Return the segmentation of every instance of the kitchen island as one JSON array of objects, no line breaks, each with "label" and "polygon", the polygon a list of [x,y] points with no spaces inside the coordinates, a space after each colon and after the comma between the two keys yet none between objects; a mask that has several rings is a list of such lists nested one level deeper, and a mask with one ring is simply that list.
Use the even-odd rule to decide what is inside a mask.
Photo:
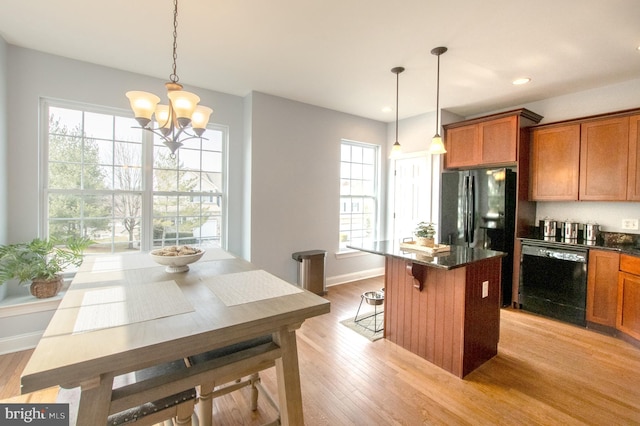
[{"label": "kitchen island", "polygon": [[462,378],[496,355],[499,336],[500,316],[501,260],[506,254],[502,252],[458,246],[450,246],[448,251],[436,253],[432,255],[416,249],[407,249],[398,242],[381,241],[349,248],[385,256],[384,337],[389,340],[453,374]]}]

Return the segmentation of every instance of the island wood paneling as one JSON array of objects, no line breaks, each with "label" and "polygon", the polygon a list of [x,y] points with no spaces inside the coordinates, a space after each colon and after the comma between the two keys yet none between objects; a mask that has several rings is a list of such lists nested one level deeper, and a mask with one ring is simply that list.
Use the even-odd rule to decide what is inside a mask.
[{"label": "island wood paneling", "polygon": [[[385,300],[385,338],[462,378],[496,354],[499,335],[500,277],[501,258],[497,258],[471,264],[465,267],[447,270],[430,267],[391,257],[386,257]],[[482,281],[489,281],[489,296],[482,298]],[[420,277],[423,281],[422,291],[418,289],[419,281],[414,276]]]}]

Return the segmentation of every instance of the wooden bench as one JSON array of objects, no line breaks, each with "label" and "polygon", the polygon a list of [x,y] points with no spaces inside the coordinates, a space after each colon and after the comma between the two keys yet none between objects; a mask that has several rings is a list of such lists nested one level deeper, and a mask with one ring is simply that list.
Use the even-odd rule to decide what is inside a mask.
[{"label": "wooden bench", "polygon": [[[210,426],[212,422],[212,399],[246,386],[252,386],[252,410],[257,408],[258,388],[264,394],[268,402],[278,411],[278,406],[260,383],[258,372],[274,366],[277,359],[282,357],[282,351],[269,334],[190,357],[186,361],[181,360],[148,368],[114,378],[108,421],[107,425],[120,425],[136,421],[136,425],[149,425],[173,418],[178,425],[190,424],[196,401],[198,404],[198,418],[200,426]],[[80,387],[71,389],[61,389],[57,402],[71,402],[70,416],[74,421],[80,397]],[[269,424],[280,424],[280,416]],[[229,384],[229,385],[216,389],[216,385]],[[201,390],[196,396],[195,386]],[[246,380],[240,379],[249,376]]]},{"label": "wooden bench", "polygon": [[[96,419],[95,425],[104,424],[115,426],[133,423],[137,425],[152,425],[167,420],[174,419],[176,425],[191,425],[197,394],[193,386],[184,385],[184,390],[176,391],[172,384],[174,380],[182,376],[188,369],[183,359],[170,362],[114,377],[109,415],[103,424]],[[80,400],[80,387],[68,389],[61,388],[58,394],[57,402],[70,404],[70,425],[76,425],[77,412]]]},{"label": "wooden bench", "polygon": [[[189,369],[197,372],[199,393],[198,414],[201,426],[210,426],[212,422],[213,399],[224,395],[246,386],[251,386],[251,410],[257,410],[258,390],[264,395],[268,403],[279,412],[278,406],[269,394],[260,383],[259,372],[275,365],[275,360],[281,357],[281,352],[279,346],[275,344],[271,335],[266,335],[187,358]],[[278,418],[267,425],[280,425],[280,418],[278,414]],[[234,382],[234,383],[216,388],[219,385]],[[238,379],[248,376],[247,380]]]}]

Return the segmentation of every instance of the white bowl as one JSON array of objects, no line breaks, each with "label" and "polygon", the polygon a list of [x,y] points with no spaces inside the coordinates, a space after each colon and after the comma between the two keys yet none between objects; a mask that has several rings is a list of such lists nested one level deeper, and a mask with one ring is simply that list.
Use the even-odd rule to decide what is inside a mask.
[{"label": "white bowl", "polygon": [[204,255],[205,251],[201,250],[197,253],[188,255],[174,256],[165,256],[156,254],[162,251],[162,249],[158,249],[150,252],[150,255],[153,260],[159,264],[166,266],[165,271],[171,273],[185,272],[189,270],[189,266],[188,265],[197,261]]}]

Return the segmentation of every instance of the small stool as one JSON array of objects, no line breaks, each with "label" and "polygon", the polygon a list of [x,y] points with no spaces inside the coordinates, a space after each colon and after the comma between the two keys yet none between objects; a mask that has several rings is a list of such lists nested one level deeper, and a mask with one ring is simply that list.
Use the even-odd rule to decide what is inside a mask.
[{"label": "small stool", "polygon": [[[374,321],[374,325],[373,329],[363,324],[363,327],[375,333],[382,331],[385,327],[377,328],[377,316],[379,313],[383,313],[383,311],[379,312],[377,310],[377,306],[384,303],[384,292],[380,291],[370,291],[362,294],[361,299],[354,321],[356,324],[365,319],[373,317]],[[367,304],[374,306],[374,313],[358,318],[359,312],[362,306],[363,301],[366,301]]]}]

